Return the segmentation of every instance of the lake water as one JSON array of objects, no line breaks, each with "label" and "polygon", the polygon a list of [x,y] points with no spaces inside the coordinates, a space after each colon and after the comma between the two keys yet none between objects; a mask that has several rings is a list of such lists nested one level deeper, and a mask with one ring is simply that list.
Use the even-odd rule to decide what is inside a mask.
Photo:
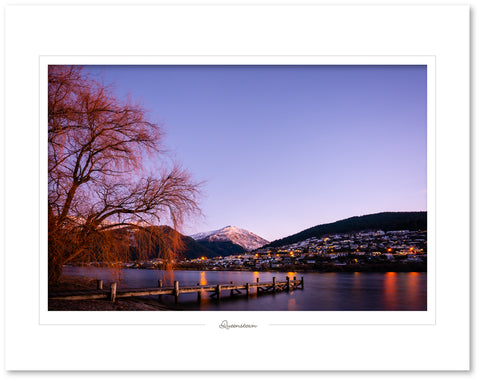
[{"label": "lake water", "polygon": [[[179,270],[168,272],[161,270],[139,269],[123,269],[116,272],[106,268],[84,267],[67,267],[63,269],[65,275],[80,275],[102,279],[106,283],[117,280],[119,288],[156,287],[160,278],[165,286],[172,286],[174,280],[178,280],[181,286],[213,284],[227,284],[233,281],[236,284],[255,283],[257,278],[262,282],[271,282],[274,275],[278,281],[284,281],[286,276],[299,278],[304,277],[305,288],[287,292],[279,292],[275,294],[263,293],[257,296],[253,287],[248,298],[244,295],[230,297],[230,291],[223,291],[221,302],[211,298],[205,292],[199,304],[196,294],[180,294],[178,308],[186,310],[234,311],[283,311],[287,310],[308,311],[371,311],[380,310],[403,311],[423,311],[427,309],[427,273],[410,272],[404,273],[389,272],[383,273],[323,273],[219,271],[191,271]],[[163,304],[174,305],[173,296],[162,296]]]}]

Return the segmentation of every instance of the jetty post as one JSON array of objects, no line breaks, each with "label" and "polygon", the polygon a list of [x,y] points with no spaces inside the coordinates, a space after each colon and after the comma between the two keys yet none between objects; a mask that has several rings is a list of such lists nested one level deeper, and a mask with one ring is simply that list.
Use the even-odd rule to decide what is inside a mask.
[{"label": "jetty post", "polygon": [[290,278],[289,276],[286,276],[287,284],[287,291],[290,291],[291,287]]},{"label": "jetty post", "polygon": [[[162,280],[160,278],[158,281],[158,288],[162,288],[163,284]],[[160,293],[158,296],[159,301],[160,300],[162,300],[162,296]]]},{"label": "jetty post", "polygon": [[221,285],[219,284],[218,283],[216,288],[217,296],[217,300],[220,301],[221,299]]},{"label": "jetty post", "polygon": [[272,289],[273,293],[276,293],[276,277],[273,277],[272,282],[272,286],[273,284]]},{"label": "jetty post", "polygon": [[115,282],[110,285],[110,300],[111,302],[115,302],[116,297],[117,283]]},{"label": "jetty post", "polygon": [[[232,288],[230,292],[230,296],[233,296],[234,294],[234,289]],[[234,283],[232,280],[230,283],[233,287]]]},{"label": "jetty post", "polygon": [[178,303],[179,299],[179,283],[178,281],[174,281],[174,288],[173,292],[175,299],[175,303]]},{"label": "jetty post", "polygon": [[248,297],[250,293],[250,284],[248,283],[247,282],[245,286],[246,292],[246,296]]},{"label": "jetty post", "polygon": [[[197,294],[197,302],[200,302],[201,300],[201,291],[198,291]],[[200,283],[197,283],[197,286],[200,286]]]},{"label": "jetty post", "polygon": [[97,279],[97,290],[102,290],[103,288],[103,280],[99,279]]}]

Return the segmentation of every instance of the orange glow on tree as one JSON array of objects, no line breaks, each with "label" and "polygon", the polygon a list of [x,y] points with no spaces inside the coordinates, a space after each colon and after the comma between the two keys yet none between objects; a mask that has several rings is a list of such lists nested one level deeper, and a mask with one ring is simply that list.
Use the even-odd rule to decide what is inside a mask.
[{"label": "orange glow on tree", "polygon": [[177,232],[163,230],[162,226],[170,225],[175,229],[180,227],[185,218],[199,211],[196,201],[199,186],[192,181],[189,174],[177,165],[167,165],[168,161],[161,158],[164,136],[162,127],[146,119],[146,112],[140,104],[129,99],[121,100],[115,96],[111,88],[87,75],[80,66],[50,65],[48,69],[48,234],[49,282],[56,282],[61,274],[62,266],[70,261],[119,263],[128,260],[133,250],[138,259],[146,259],[150,254],[166,259],[165,263],[170,264],[181,249],[182,243]]}]

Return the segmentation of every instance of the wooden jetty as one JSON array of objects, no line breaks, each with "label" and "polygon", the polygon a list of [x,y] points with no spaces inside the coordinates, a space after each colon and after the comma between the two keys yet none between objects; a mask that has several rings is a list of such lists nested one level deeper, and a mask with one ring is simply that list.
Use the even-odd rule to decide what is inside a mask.
[{"label": "wooden jetty", "polygon": [[60,291],[50,294],[48,299],[73,300],[88,300],[101,299],[113,301],[119,298],[150,296],[156,296],[171,295],[175,298],[175,302],[178,303],[180,294],[189,293],[197,293],[197,299],[200,300],[202,293],[211,293],[210,297],[220,300],[222,296],[222,291],[230,291],[230,296],[244,292],[248,297],[253,289],[258,294],[265,293],[272,293],[295,290],[296,288],[304,289],[304,280],[303,276],[299,281],[295,276],[292,280],[287,276],[285,281],[277,281],[275,276],[271,282],[260,282],[258,277],[255,283],[235,284],[232,282],[228,284],[204,285],[180,286],[179,281],[174,281],[173,287],[164,287],[161,280],[158,281],[158,287],[134,289],[117,289],[117,283],[112,283],[109,289],[103,289],[103,280],[97,280],[97,290]]}]

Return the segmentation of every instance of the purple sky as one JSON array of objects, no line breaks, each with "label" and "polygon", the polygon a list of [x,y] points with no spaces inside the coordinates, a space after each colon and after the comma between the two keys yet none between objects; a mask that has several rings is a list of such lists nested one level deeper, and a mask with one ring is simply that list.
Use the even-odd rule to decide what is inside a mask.
[{"label": "purple sky", "polygon": [[427,66],[89,66],[88,71],[102,77],[106,83],[115,82],[117,95],[129,94],[135,99],[141,99],[155,121],[165,124],[168,147],[198,181],[206,181],[200,205],[205,217],[187,222],[183,232],[189,234],[234,225],[251,231],[268,240],[278,239],[316,225],[354,216],[385,211],[426,211],[427,163]]}]

